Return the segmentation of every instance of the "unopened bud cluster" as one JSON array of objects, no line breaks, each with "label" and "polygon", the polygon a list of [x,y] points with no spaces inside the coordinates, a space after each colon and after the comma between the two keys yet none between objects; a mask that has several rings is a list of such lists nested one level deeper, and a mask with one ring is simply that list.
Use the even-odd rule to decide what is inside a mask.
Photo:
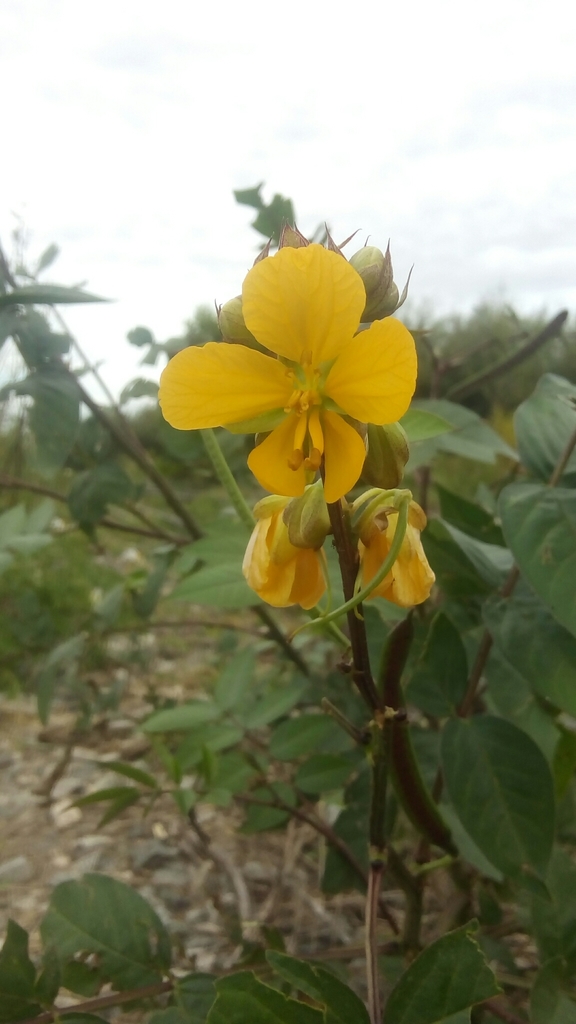
[{"label": "unopened bud cluster", "polygon": [[398,288],[393,279],[393,271],[389,244],[385,253],[376,247],[366,245],[351,257],[349,262],[362,278],[366,292],[366,305],[361,318],[363,323],[370,323],[376,320],[382,319],[394,313],[404,303],[407,293],[408,281],[401,296]]}]

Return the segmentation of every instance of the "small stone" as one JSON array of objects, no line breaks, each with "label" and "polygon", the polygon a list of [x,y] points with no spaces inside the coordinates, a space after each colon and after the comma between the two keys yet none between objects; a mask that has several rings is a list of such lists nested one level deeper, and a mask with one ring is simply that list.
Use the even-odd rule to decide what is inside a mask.
[{"label": "small stone", "polygon": [[34,874],[34,869],[32,864],[26,856],[21,855],[0,864],[0,885],[19,884],[25,883],[30,881]]},{"label": "small stone", "polygon": [[55,886],[63,882],[79,880],[84,874],[97,870],[101,856],[101,850],[96,849],[91,851],[83,856],[63,870],[56,872],[49,880],[50,885]]},{"label": "small stone", "polygon": [[142,840],[135,843],[132,849],[131,854],[132,865],[136,870],[160,868],[178,856],[178,850],[155,838],[154,839]]},{"label": "small stone", "polygon": [[242,873],[247,880],[259,882],[269,882],[277,880],[277,872],[275,868],[256,861],[249,861],[243,866]]},{"label": "small stone", "polygon": [[79,822],[82,818],[82,812],[80,808],[71,806],[68,797],[53,804],[50,809],[50,815],[55,826],[59,829],[63,829]]},{"label": "small stone", "polygon": [[156,869],[153,874],[151,879],[151,883],[156,886],[183,887],[187,887],[190,880],[190,875],[188,869],[182,865],[177,864],[170,867]]},{"label": "small stone", "polygon": [[110,836],[99,834],[89,834],[79,838],[76,842],[74,852],[88,851],[99,847],[111,845],[113,841]]},{"label": "small stone", "polygon": [[52,796],[54,800],[61,800],[66,797],[81,793],[84,785],[76,778],[69,776],[65,776],[56,783],[52,790]]}]

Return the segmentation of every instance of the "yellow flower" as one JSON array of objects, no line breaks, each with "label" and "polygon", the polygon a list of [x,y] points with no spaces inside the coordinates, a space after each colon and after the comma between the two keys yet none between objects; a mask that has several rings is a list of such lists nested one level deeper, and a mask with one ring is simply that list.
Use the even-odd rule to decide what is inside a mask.
[{"label": "yellow flower", "polygon": [[[402,607],[410,607],[421,603],[428,598],[435,576],[427,560],[421,543],[420,532],[426,525],[426,516],[418,504],[411,500],[409,508],[406,532],[398,557],[392,569],[376,589],[372,592],[371,597],[381,597]],[[367,586],[378,572],[390,550],[398,522],[398,514],[377,514],[363,524],[359,546],[363,586]]]},{"label": "yellow flower", "polygon": [[288,529],[283,520],[283,512],[290,499],[275,494],[264,499],[255,506],[254,512],[258,520],[247,547],[242,566],[243,573],[250,587],[266,602],[278,608],[298,604],[307,610],[317,604],[326,589],[326,585],[321,558],[317,550],[295,547],[289,540]]},{"label": "yellow flower", "polygon": [[287,496],[299,496],[324,459],[326,501],[337,501],[358,482],[365,456],[364,440],[344,417],[381,425],[397,421],[408,407],[416,382],[416,356],[413,338],[401,322],[388,317],[355,336],[367,298],[361,277],[341,255],[314,244],[299,249],[286,247],[257,263],[249,272],[243,284],[242,309],[246,326],[258,341],[279,359],[241,345],[210,342],[202,347],[189,347],[176,354],[163,372],[160,387],[160,402],[165,419],[177,429],[198,429],[224,426],[236,432],[271,432],[251,453],[247,463],[264,489]]}]

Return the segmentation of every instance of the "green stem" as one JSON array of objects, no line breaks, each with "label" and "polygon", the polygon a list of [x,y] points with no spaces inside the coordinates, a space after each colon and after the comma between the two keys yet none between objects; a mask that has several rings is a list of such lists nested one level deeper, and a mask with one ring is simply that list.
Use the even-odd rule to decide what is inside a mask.
[{"label": "green stem", "polygon": [[[389,553],[378,572],[368,585],[339,607],[330,613],[322,617],[321,621],[323,625],[329,624],[356,608],[365,601],[380,584],[392,569],[398,557],[404,538],[408,521],[409,498],[405,498],[402,502],[398,511],[398,523]],[[309,626],[306,624],[302,629]]]},{"label": "green stem", "polygon": [[213,429],[205,429],[200,431],[206,450],[218,478],[228,495],[240,519],[250,532],[254,529],[256,521],[230,469],[221,449]]}]

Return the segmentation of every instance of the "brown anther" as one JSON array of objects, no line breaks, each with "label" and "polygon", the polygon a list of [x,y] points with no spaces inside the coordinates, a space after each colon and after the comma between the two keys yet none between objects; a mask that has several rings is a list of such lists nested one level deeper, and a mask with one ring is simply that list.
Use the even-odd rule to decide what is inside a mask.
[{"label": "brown anther", "polygon": [[294,471],[298,470],[301,466],[304,460],[303,452],[299,449],[295,449],[290,456],[287,461],[289,468]]},{"label": "brown anther", "polygon": [[313,448],[310,453],[310,454],[304,461],[304,465],[306,469],[313,470],[318,470],[320,467],[322,457],[321,453],[318,448]]}]

